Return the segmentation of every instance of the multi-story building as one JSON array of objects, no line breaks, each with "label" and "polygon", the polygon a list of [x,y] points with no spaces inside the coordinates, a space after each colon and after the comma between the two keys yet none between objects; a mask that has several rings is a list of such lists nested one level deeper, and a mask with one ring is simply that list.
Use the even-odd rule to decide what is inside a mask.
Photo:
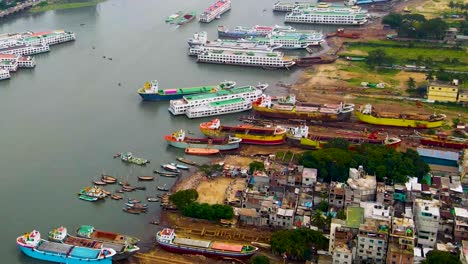
[{"label": "multi-story building", "polygon": [[464,240],[468,240],[468,210],[465,208],[454,207],[454,239],[456,242],[460,242]]},{"label": "multi-story building", "polygon": [[364,209],[360,207],[355,207],[351,206],[346,209],[346,213],[347,217],[345,221],[338,219],[332,219],[330,229],[329,252],[333,257],[333,263],[339,264],[344,263],[352,263],[355,255],[356,246],[356,242],[355,238],[358,233],[360,225],[364,222]]},{"label": "multi-story building", "polygon": [[366,219],[364,224],[361,224],[359,228],[359,232],[357,236],[357,246],[356,257],[359,263],[386,263],[387,241],[390,228],[389,222],[385,220],[370,219]]},{"label": "multi-story building", "polygon": [[[349,169],[349,177],[347,183],[349,185],[351,197],[345,197],[346,201],[354,204],[358,204],[362,201],[375,201],[376,197],[376,186],[377,184],[375,176],[366,175],[364,169],[360,165],[358,169],[352,168]],[[345,195],[348,196],[348,193]]]},{"label": "multi-story building", "polygon": [[289,209],[277,208],[276,213],[270,214],[270,224],[277,227],[290,228],[292,228],[294,220],[294,211],[293,209]]},{"label": "multi-story building", "polygon": [[462,246],[460,252],[460,260],[462,264],[468,264],[468,241],[462,241]]},{"label": "multi-story building", "polygon": [[414,228],[414,223],[412,218],[399,218],[393,217],[391,230],[388,242],[387,261],[388,264],[413,264],[414,260],[414,247],[415,243]]},{"label": "multi-story building", "polygon": [[418,246],[425,247],[434,248],[437,241],[437,234],[439,226],[440,216],[440,200],[433,200],[415,199],[414,204],[413,210],[416,228],[417,238],[417,242]]},{"label": "multi-story building", "polygon": [[304,168],[302,171],[302,186],[305,187],[310,187],[314,185],[317,181],[317,169],[311,168]]},{"label": "multi-story building", "polygon": [[458,97],[458,80],[454,80],[450,83],[437,81],[433,81],[429,83],[427,95],[428,99],[431,100],[445,102],[456,102]]},{"label": "multi-story building", "polygon": [[345,194],[346,184],[337,182],[331,182],[330,184],[328,202],[329,200],[329,205],[339,209],[339,208],[343,208],[345,204]]},{"label": "multi-story building", "polygon": [[353,254],[352,250],[348,245],[343,243],[338,243],[333,252],[332,259],[333,257],[333,264],[352,264],[353,262]]}]

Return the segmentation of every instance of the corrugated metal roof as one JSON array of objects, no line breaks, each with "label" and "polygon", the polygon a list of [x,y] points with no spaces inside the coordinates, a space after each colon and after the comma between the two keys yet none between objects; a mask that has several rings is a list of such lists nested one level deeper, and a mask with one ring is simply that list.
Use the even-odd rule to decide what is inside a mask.
[{"label": "corrugated metal roof", "polygon": [[418,151],[419,155],[427,157],[435,158],[447,160],[458,161],[459,157],[459,153],[457,152],[448,151],[444,151],[433,149],[421,148],[417,148],[417,153]]}]

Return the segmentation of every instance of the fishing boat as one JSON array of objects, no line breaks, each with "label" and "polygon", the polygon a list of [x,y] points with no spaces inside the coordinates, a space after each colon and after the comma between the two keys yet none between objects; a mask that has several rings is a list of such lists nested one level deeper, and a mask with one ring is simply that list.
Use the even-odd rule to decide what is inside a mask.
[{"label": "fishing boat", "polygon": [[79,191],[78,195],[83,196],[94,197],[98,199],[103,199],[107,196],[106,195],[101,188],[95,187],[85,187]]},{"label": "fishing boat", "polygon": [[217,154],[220,152],[219,149],[200,148],[192,148],[190,147],[185,149],[185,153],[191,155],[212,155]]},{"label": "fishing boat", "polygon": [[109,197],[114,200],[119,200],[123,199],[123,196],[117,194],[113,194]]},{"label": "fishing boat", "polygon": [[138,179],[141,181],[150,181],[154,180],[154,177],[152,176],[138,176]]},{"label": "fishing boat", "polygon": [[172,22],[176,19],[183,15],[184,13],[183,11],[179,11],[176,13],[172,14],[165,19],[166,24],[167,23],[171,23]]},{"label": "fishing boat", "polygon": [[168,251],[176,253],[203,255],[207,257],[219,257],[239,259],[248,259],[258,251],[258,248],[250,245],[234,244],[215,241],[180,237],[176,235],[174,229],[166,228],[156,233],[156,240],[160,247]]},{"label": "fishing boat", "polygon": [[118,181],[114,180],[111,180],[103,178],[102,177],[101,181],[107,184],[114,184]]},{"label": "fishing boat", "polygon": [[124,210],[122,211],[132,214],[138,214],[142,213],[142,210],[133,208],[127,208],[125,207],[121,209]]},{"label": "fishing boat", "polygon": [[138,165],[145,165],[150,162],[149,161],[145,159],[134,157],[132,153],[130,152],[126,152],[121,154],[120,158],[122,161]]},{"label": "fishing boat", "polygon": [[419,137],[421,144],[430,146],[434,146],[447,148],[460,149],[468,149],[468,140],[467,138],[463,138],[451,136],[446,134],[447,133],[437,133],[434,135],[424,134],[417,131],[415,131],[416,136]]},{"label": "fishing boat", "polygon": [[238,138],[234,137],[228,137],[220,139],[204,138],[197,138],[187,137],[185,130],[180,130],[169,135],[166,135],[165,138],[166,142],[170,145],[177,148],[182,148],[184,149],[188,147],[201,148],[210,148],[222,150],[231,150],[239,148],[239,145],[242,140]]},{"label": "fishing boat", "polygon": [[157,101],[170,100],[181,99],[183,96],[188,95],[203,93],[210,93],[215,92],[220,89],[229,89],[235,86],[237,82],[231,81],[226,81],[222,82],[218,85],[208,86],[190,87],[184,88],[173,88],[159,89],[159,81],[155,80],[145,83],[143,88],[138,89],[138,93],[142,98],[143,100],[152,101]]},{"label": "fishing boat", "polygon": [[220,121],[219,119],[215,119],[209,122],[201,123],[199,127],[202,133],[209,137],[218,138],[222,137],[231,136],[237,137],[242,139],[242,143],[248,144],[267,145],[276,145],[283,144],[285,139],[285,135],[287,130],[279,126],[275,127],[265,127],[255,126],[250,124],[233,126],[221,125]]},{"label": "fishing boat", "polygon": [[51,262],[75,264],[84,263],[90,263],[111,264],[113,256],[117,253],[113,248],[105,248],[95,249],[71,245],[48,241],[41,238],[40,232],[35,230],[18,237],[16,240],[17,245],[24,254],[30,257],[37,259]]},{"label": "fishing boat", "polygon": [[170,172],[180,173],[179,169],[177,169],[177,167],[173,165],[169,164],[162,164],[161,167],[166,170]]},{"label": "fishing boat", "polygon": [[95,197],[91,197],[86,195],[80,195],[79,198],[80,199],[85,201],[94,202],[98,200],[99,199]]},{"label": "fishing boat", "polygon": [[161,191],[169,191],[169,187],[168,189],[166,184],[162,185],[164,186],[157,186],[157,189]]},{"label": "fishing boat", "polygon": [[106,248],[110,248],[116,251],[116,254],[112,258],[112,260],[121,260],[125,259],[139,251],[141,249],[135,245],[130,245],[120,244],[108,242],[103,242],[101,241],[69,235],[66,228],[62,226],[57,228],[50,231],[48,235],[49,241],[57,242],[69,245],[82,247],[96,249]]},{"label": "fishing boat", "polygon": [[141,203],[141,200],[134,199],[128,198],[128,203]]},{"label": "fishing boat", "polygon": [[335,104],[324,104],[306,103],[296,102],[296,98],[295,95],[290,95],[286,97],[279,97],[274,103],[271,96],[264,96],[253,103],[253,108],[256,115],[272,118],[289,119],[317,120],[326,121],[344,121],[349,120],[354,109],[354,104],[345,103]]},{"label": "fishing boat", "polygon": [[436,128],[444,125],[446,117],[446,114],[428,114],[406,113],[402,113],[379,111],[373,108],[372,104],[367,104],[361,106],[355,110],[355,114],[359,121],[375,125],[394,126],[410,128],[426,129],[429,128]]},{"label": "fishing boat", "polygon": [[176,166],[177,169],[184,170],[189,170],[189,167],[185,165],[173,163],[171,163],[171,165]]},{"label": "fishing boat", "polygon": [[147,204],[135,203],[127,203],[124,205],[130,208],[140,209],[144,209],[148,207]]},{"label": "fishing boat", "polygon": [[199,165],[196,162],[182,157],[177,157],[177,160],[183,163],[194,166]]},{"label": "fishing boat", "polygon": [[150,202],[159,202],[160,201],[159,198],[155,197],[147,197],[147,201]]},{"label": "fishing boat", "polygon": [[199,20],[201,22],[208,23],[212,21],[216,18],[220,18],[220,16],[231,9],[231,0],[217,0],[214,4],[210,5],[206,10],[205,8],[204,12],[200,15]]},{"label": "fishing boat", "polygon": [[133,245],[137,244],[140,240],[137,238],[125,235],[105,231],[97,230],[92,226],[88,225],[82,225],[76,232],[79,237],[89,238],[98,240],[103,241],[108,241],[121,244],[129,244]]},{"label": "fishing boat", "polygon": [[187,13],[186,13],[178,20],[177,24],[179,25],[183,25],[188,23],[192,21],[196,16],[196,12],[192,11]]},{"label": "fishing boat", "polygon": [[164,171],[154,170],[154,173],[156,173],[162,176],[169,177],[175,177],[179,175],[179,173],[177,172],[172,172]]},{"label": "fishing boat", "polygon": [[118,182],[117,181],[117,179],[116,178],[109,175],[102,174],[101,177],[101,179],[102,181],[110,184]]},{"label": "fishing boat", "polygon": [[93,180],[94,185],[107,185],[107,183],[102,181],[97,180]]},{"label": "fishing boat", "polygon": [[102,189],[102,192],[107,196],[111,195],[111,192],[110,192],[106,190]]}]

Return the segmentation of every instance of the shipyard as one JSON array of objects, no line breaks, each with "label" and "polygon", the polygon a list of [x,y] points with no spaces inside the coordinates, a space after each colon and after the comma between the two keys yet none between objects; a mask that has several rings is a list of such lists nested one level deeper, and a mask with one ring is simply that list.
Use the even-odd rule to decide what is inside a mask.
[{"label": "shipyard", "polygon": [[230,263],[272,264],[289,263],[343,264],[360,263],[468,263],[468,58],[468,15],[464,1],[413,0],[279,1],[217,0],[159,2],[143,0],[137,4],[127,0],[66,0],[16,1],[0,0],[0,109],[5,113],[2,129],[2,197],[6,228],[2,239],[2,259],[7,263]]}]

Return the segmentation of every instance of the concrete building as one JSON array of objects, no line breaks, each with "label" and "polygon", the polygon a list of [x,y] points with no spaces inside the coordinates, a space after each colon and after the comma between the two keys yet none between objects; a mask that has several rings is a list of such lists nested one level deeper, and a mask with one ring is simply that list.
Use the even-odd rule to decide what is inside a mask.
[{"label": "concrete building", "polygon": [[347,188],[346,184],[337,182],[331,182],[330,184],[328,201],[329,205],[334,207],[338,209],[343,208],[345,204],[345,189]]},{"label": "concrete building", "polygon": [[259,213],[253,208],[238,208],[237,213],[239,216],[239,220],[243,223],[241,224],[256,226],[263,226],[267,224],[265,219],[260,217]]},{"label": "concrete building", "polygon": [[362,166],[360,165],[358,169],[352,168],[349,169],[349,177],[347,182],[351,190],[350,194],[351,196],[347,194],[346,200],[356,204],[358,204],[362,201],[376,201],[376,186],[377,184],[375,176],[366,175]]},{"label": "concrete building", "polygon": [[468,264],[468,241],[462,241],[462,244],[460,252],[460,260],[462,264]]},{"label": "concrete building", "polygon": [[415,243],[414,228],[414,224],[412,218],[399,218],[393,217],[391,231],[388,242],[387,263],[390,264],[413,264],[414,260],[414,247]]},{"label": "concrete building", "polygon": [[310,187],[314,185],[317,181],[317,169],[311,168],[304,168],[302,172],[302,186],[305,187]]},{"label": "concrete building", "polygon": [[278,208],[275,213],[270,214],[270,224],[274,226],[285,228],[292,228],[294,221],[294,210],[292,209],[288,209]]},{"label": "concrete building", "polygon": [[333,264],[352,264],[353,262],[353,255],[352,250],[347,246],[349,245],[345,244],[339,243],[335,248],[333,252],[332,259],[333,257]]},{"label": "concrete building", "polygon": [[435,248],[437,240],[437,235],[439,227],[440,215],[440,207],[441,205],[439,200],[433,200],[415,199],[414,204],[413,210],[415,223],[417,236],[417,242],[418,246],[424,247]]},{"label": "concrete building", "polygon": [[458,80],[455,80],[450,83],[447,82],[433,81],[429,83],[427,95],[429,100],[431,100],[443,102],[457,102],[458,94]]},{"label": "concrete building", "polygon": [[465,208],[454,207],[454,230],[453,228],[454,234],[454,240],[457,242],[461,242],[464,240],[468,240],[468,210]]},{"label": "concrete building", "polygon": [[356,258],[359,263],[386,263],[387,242],[389,231],[390,230],[389,221],[383,220],[370,219],[366,218],[365,223],[360,225],[359,230],[357,237],[357,245]]}]

